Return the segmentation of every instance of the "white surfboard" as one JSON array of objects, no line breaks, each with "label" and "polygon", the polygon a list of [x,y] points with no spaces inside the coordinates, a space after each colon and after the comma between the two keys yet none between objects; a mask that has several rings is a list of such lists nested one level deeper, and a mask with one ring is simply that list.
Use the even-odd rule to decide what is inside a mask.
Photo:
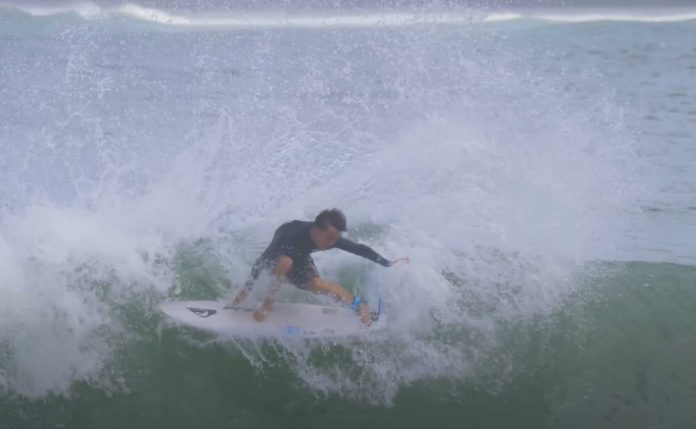
[{"label": "white surfboard", "polygon": [[369,327],[362,324],[357,314],[349,308],[299,303],[288,303],[276,302],[272,310],[263,322],[257,322],[253,317],[254,308],[231,307],[227,301],[173,301],[160,304],[160,309],[176,323],[225,336],[238,337],[331,337],[361,335],[383,329],[386,325],[386,316],[382,313],[378,320],[372,323]]}]

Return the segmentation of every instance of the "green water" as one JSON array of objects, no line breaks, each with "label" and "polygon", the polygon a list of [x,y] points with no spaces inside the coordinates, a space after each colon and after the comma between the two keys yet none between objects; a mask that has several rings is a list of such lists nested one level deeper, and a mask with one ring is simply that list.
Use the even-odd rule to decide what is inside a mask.
[{"label": "green water", "polygon": [[[487,348],[466,373],[426,378],[402,385],[387,404],[355,393],[323,392],[311,388],[298,376],[293,345],[220,342],[193,332],[162,326],[156,316],[139,319],[140,339],[123,345],[101,381],[75,383],[68,395],[50,395],[33,400],[4,393],[0,407],[0,428],[64,427],[69,428],[156,428],[217,426],[226,428],[345,427],[430,427],[605,428],[620,427],[687,428],[696,416],[696,374],[691,367],[696,360],[696,267],[665,264],[629,263],[625,264],[603,264],[602,274],[584,279],[588,285],[567,298],[564,305],[551,314],[508,323],[498,329],[496,346]],[[309,355],[309,364],[324,368],[351,359],[350,348],[369,347],[371,342],[349,342],[315,348]]]}]

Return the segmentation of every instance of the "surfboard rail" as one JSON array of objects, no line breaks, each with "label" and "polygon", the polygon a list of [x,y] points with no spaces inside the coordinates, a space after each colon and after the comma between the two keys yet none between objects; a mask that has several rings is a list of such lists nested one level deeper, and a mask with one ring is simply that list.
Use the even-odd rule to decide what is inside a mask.
[{"label": "surfboard rail", "polygon": [[380,330],[386,327],[386,315],[382,314],[379,318],[369,326],[362,325],[357,314],[351,308],[313,304],[277,302],[264,322],[257,322],[252,315],[255,308],[247,306],[233,306],[225,301],[165,301],[158,306],[167,317],[177,324],[223,336],[236,337],[333,337],[361,335]]}]

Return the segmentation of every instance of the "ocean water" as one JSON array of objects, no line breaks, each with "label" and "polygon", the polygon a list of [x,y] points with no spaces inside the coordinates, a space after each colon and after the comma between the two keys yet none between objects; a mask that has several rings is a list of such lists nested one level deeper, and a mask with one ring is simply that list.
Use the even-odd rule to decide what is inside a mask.
[{"label": "ocean water", "polygon": [[[428,7],[381,10],[215,13],[130,5],[0,6],[0,428],[160,428],[207,426],[231,428],[393,427],[490,428],[686,428],[696,421],[696,167],[696,14],[686,10],[510,11]],[[326,207],[340,207],[348,215],[349,235],[390,258],[410,256],[412,263],[387,269],[338,251],[316,254],[320,272],[357,292],[383,295],[390,322],[386,331],[367,337],[324,341],[228,339],[173,327],[156,308],[167,299],[227,299],[238,289],[277,225],[290,219],[310,219]],[[287,287],[281,298],[313,302],[316,298]]]}]

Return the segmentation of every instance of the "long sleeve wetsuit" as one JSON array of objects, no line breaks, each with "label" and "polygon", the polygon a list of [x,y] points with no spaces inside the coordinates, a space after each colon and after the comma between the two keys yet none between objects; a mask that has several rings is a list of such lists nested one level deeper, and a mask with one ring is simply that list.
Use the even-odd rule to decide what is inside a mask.
[{"label": "long sleeve wetsuit", "polygon": [[[277,228],[271,242],[254,264],[249,277],[245,283],[246,289],[251,289],[263,269],[269,268],[282,256],[288,256],[294,261],[287,278],[298,287],[305,288],[310,279],[319,276],[310,253],[318,250],[311,238],[310,232],[314,222],[294,220],[286,223]],[[390,261],[384,258],[368,246],[354,242],[341,236],[332,248],[337,248],[365,258],[384,266],[391,266]]]}]

